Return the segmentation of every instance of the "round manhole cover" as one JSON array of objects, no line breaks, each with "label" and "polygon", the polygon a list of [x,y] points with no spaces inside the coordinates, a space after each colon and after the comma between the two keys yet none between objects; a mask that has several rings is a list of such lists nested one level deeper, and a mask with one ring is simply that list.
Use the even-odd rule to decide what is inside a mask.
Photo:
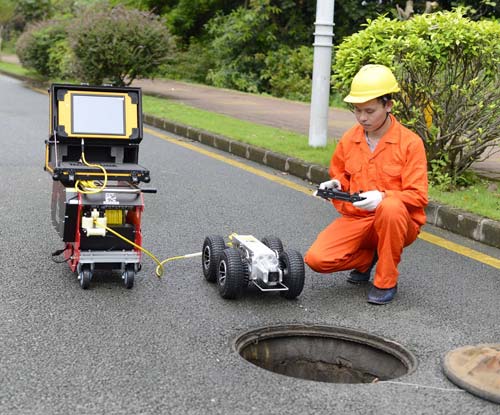
[{"label": "round manhole cover", "polygon": [[473,394],[500,404],[500,344],[479,344],[481,345],[465,346],[448,352],[444,360],[444,371],[446,375],[452,382]]},{"label": "round manhole cover", "polygon": [[282,326],[266,327],[249,331],[238,337],[234,343],[235,350],[246,360],[255,365],[264,369],[287,376],[309,380],[336,383],[369,383],[397,378],[414,371],[416,367],[416,360],[413,354],[397,343],[366,333],[352,329],[323,326],[286,325]]}]

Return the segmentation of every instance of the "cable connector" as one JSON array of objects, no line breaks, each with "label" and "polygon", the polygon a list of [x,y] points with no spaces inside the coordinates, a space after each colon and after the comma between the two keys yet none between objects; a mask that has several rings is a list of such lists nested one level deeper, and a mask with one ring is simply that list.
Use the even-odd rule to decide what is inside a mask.
[{"label": "cable connector", "polygon": [[91,213],[90,217],[85,217],[87,216],[82,217],[81,226],[85,232],[87,236],[106,236],[107,218],[105,217],[100,217],[99,213],[97,209],[93,209]]}]

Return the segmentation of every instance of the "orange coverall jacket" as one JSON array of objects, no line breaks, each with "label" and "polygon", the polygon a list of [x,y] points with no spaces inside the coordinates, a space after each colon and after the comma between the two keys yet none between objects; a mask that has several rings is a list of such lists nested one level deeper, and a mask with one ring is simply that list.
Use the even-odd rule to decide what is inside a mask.
[{"label": "orange coverall jacket", "polygon": [[354,269],[365,272],[369,269],[376,249],[379,258],[374,279],[374,285],[379,288],[391,288],[396,285],[399,273],[397,269],[403,248],[413,242],[417,237],[421,226],[425,224],[426,218],[424,209],[428,202],[427,161],[423,142],[420,137],[400,124],[391,114],[391,126],[380,140],[374,152],[371,152],[366,141],[364,129],[358,124],[345,133],[338,144],[331,160],[329,171],[331,178],[339,179],[343,191],[356,192],[378,190],[385,193],[385,197],[374,212],[356,208],[350,202],[332,201],[341,216],[320,233],[306,254],[305,261],[314,271],[325,273]]}]

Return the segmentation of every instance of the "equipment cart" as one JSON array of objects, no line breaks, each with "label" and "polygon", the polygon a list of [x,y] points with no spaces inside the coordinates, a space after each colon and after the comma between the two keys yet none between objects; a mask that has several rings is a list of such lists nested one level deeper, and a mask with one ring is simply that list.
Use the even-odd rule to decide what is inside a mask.
[{"label": "equipment cart", "polygon": [[71,270],[77,273],[81,288],[88,289],[95,270],[119,271],[126,288],[133,288],[135,274],[141,269],[141,247],[142,243],[141,220],[144,205],[143,192],[155,193],[155,189],[143,189],[139,187],[140,182],[148,183],[150,179],[149,171],[138,164],[139,146],[143,136],[142,119],[142,97],[140,88],[59,84],[53,84],[49,90],[50,108],[49,138],[45,142],[45,170],[51,174],[53,182],[51,210],[52,222],[64,244],[63,249],[56,251],[54,255],[63,255]]}]

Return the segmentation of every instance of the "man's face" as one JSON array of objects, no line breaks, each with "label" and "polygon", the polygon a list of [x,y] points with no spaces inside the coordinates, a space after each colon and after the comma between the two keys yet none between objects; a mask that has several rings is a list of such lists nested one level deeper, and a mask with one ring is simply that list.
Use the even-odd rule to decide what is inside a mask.
[{"label": "man's face", "polygon": [[372,100],[359,104],[354,104],[354,113],[357,120],[367,133],[374,131],[381,127],[385,120],[388,112],[390,112],[392,105],[392,101],[389,101],[384,104],[380,99],[373,99]]}]

